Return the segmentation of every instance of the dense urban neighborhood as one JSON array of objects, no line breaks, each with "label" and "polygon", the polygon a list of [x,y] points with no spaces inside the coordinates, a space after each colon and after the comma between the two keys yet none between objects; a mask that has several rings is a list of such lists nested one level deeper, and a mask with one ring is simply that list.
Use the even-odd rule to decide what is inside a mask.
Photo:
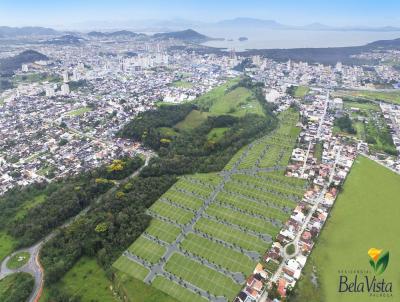
[{"label": "dense urban neighborhood", "polygon": [[[355,166],[367,160],[399,180],[400,168],[400,49],[380,48],[353,54],[349,58],[364,64],[346,64],[339,61],[332,65],[293,59],[278,60],[260,54],[208,47],[201,44],[206,37],[192,30],[148,36],[127,31],[71,33],[59,36],[35,35],[10,41],[0,36],[0,65],[0,299],[2,282],[23,284],[13,294],[23,298],[9,301],[146,301],[146,294],[162,302],[252,302],[305,301],[305,282],[310,279],[317,288],[322,277],[312,259],[338,200],[346,195],[344,188]],[[144,295],[141,300],[130,299],[136,295]]]}]

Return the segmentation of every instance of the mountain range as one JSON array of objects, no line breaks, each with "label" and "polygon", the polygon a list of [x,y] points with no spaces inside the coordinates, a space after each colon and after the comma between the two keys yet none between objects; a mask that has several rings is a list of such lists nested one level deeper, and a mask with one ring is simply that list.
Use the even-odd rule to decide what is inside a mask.
[{"label": "mountain range", "polygon": [[361,26],[332,26],[316,22],[304,25],[291,25],[283,24],[274,20],[243,17],[239,17],[215,22],[206,22],[179,18],[168,20],[133,20],[115,21],[111,22],[107,21],[91,21],[74,24],[74,27],[84,29],[92,29],[115,30],[118,28],[123,28],[142,32],[146,31],[153,32],[161,32],[182,30],[188,28],[193,28],[200,31],[203,29],[223,27],[226,28],[260,28],[286,30],[302,30],[325,31],[380,31],[384,32],[393,31],[400,31],[400,27],[388,26],[380,26],[376,27],[360,25]]},{"label": "mountain range", "polygon": [[[237,18],[223,20],[215,22],[208,22],[194,21],[182,19],[162,20],[120,21],[111,22],[105,21],[97,21],[85,22],[74,25],[82,31],[86,30],[90,28],[88,35],[92,37],[135,37],[140,34],[134,32],[177,32],[192,28],[198,31],[205,29],[221,28],[228,29],[250,29],[254,28],[276,30],[294,30],[327,31],[358,31],[381,32],[400,32],[400,27],[390,26],[382,26],[378,27],[366,26],[332,26],[320,23],[311,23],[306,25],[296,26],[283,24],[274,20],[239,17]],[[41,27],[16,27],[0,26],[0,38],[8,38],[38,36],[53,36],[67,34],[72,34],[64,30],[56,30],[51,28]]]}]

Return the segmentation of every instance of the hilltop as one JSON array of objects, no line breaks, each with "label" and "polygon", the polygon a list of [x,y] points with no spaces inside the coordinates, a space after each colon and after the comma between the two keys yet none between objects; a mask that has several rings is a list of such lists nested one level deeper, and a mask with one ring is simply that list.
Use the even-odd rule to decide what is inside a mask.
[{"label": "hilltop", "polygon": [[201,43],[212,40],[214,40],[214,39],[204,35],[197,32],[192,29],[187,29],[187,30],[172,32],[161,33],[155,34],[154,33],[153,38],[160,39],[171,39],[169,38],[177,39],[188,42]]},{"label": "hilltop", "polygon": [[36,51],[32,50],[26,50],[17,55],[12,57],[6,58],[0,60],[0,75],[4,75],[11,74],[16,70],[20,68],[22,64],[27,63],[32,63],[36,61],[44,60],[48,60],[49,58],[45,55]]}]

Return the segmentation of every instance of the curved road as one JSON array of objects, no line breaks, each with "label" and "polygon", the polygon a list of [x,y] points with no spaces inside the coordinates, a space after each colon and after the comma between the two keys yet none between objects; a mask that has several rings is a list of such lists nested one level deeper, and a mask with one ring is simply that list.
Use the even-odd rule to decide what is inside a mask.
[{"label": "curved road", "polygon": [[[59,229],[67,227],[79,218],[87,213],[91,209],[90,205],[77,215],[56,229],[36,244],[30,247],[21,249],[12,253],[3,260],[0,266],[0,280],[12,274],[20,272],[25,272],[30,274],[35,278],[34,288],[27,302],[37,302],[39,299],[43,289],[44,277],[43,269],[40,263],[39,258],[40,250],[44,243],[45,243],[54,237],[57,233]],[[148,165],[150,158],[154,155],[151,153],[144,153],[145,157],[145,164],[139,169],[124,179],[118,182],[108,191],[99,197],[97,199],[95,203],[98,204],[102,200],[105,195],[113,194],[120,185],[135,177],[140,173],[142,169]],[[18,269],[9,269],[6,264],[12,256],[20,252],[30,252],[30,259],[25,265]]]}]

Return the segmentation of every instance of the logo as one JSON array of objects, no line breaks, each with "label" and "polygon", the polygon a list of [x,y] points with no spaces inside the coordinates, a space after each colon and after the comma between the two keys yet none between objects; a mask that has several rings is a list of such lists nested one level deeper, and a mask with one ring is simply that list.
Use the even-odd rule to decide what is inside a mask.
[{"label": "logo", "polygon": [[393,282],[379,275],[383,274],[387,268],[389,261],[389,251],[384,252],[383,249],[370,248],[367,253],[369,257],[369,263],[373,270],[363,268],[347,269],[339,270],[338,291],[340,293],[356,294],[360,295],[367,294],[371,297],[385,297],[389,298],[393,297]]},{"label": "logo", "polygon": [[388,265],[389,259],[389,251],[385,252],[382,256],[382,249],[371,248],[368,250],[368,254],[370,258],[369,262],[375,273],[378,275],[382,274],[386,269]]}]

